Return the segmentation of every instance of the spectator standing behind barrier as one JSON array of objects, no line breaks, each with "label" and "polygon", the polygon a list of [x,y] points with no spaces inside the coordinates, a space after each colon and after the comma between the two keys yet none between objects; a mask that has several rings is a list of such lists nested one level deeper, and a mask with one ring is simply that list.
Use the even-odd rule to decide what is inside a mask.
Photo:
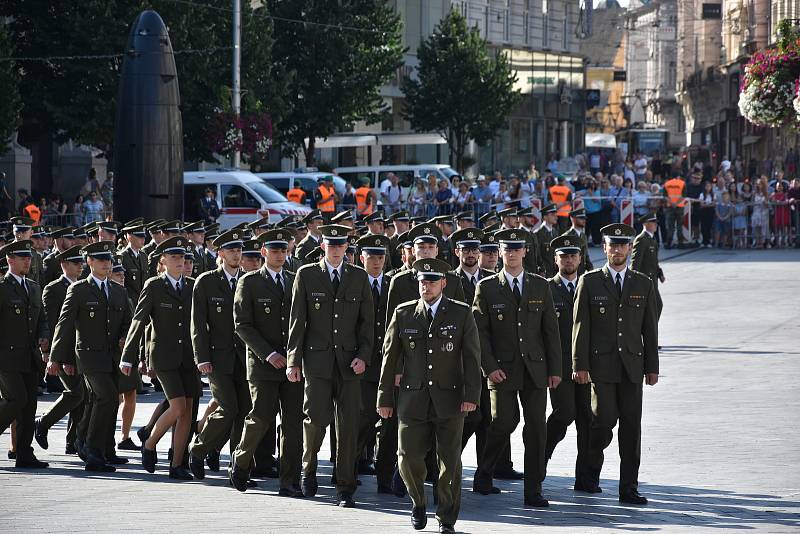
[{"label": "spectator standing behind barrier", "polygon": [[437,209],[437,215],[449,215],[452,211],[451,207],[453,200],[452,190],[450,189],[448,180],[443,179],[438,182],[438,190],[435,197],[434,202]]},{"label": "spectator standing behind barrier", "polygon": [[91,192],[100,193],[101,187],[97,178],[95,169],[92,167],[89,171],[87,180],[81,189],[81,193],[85,196],[88,196]]},{"label": "spectator standing behind barrier", "polygon": [[427,191],[426,184],[422,179],[417,179],[415,182],[414,187],[409,190],[407,202],[411,216],[426,216],[426,205],[428,193]]},{"label": "spectator standing behind barrier", "polygon": [[399,184],[399,178],[393,173],[389,173],[388,177],[389,183],[385,190],[382,186],[381,193],[381,199],[386,213],[393,213],[400,210],[400,201],[402,192],[402,188]]},{"label": "spectator standing behind barrier", "polygon": [[[693,173],[685,187],[684,196],[688,199],[696,199],[703,190],[702,174],[698,173]],[[699,210],[692,209],[690,222],[691,228],[691,235],[693,243],[698,244],[700,243],[700,215]]]},{"label": "spectator standing behind barrier", "polygon": [[469,185],[466,181],[459,182],[459,190],[456,196],[455,201],[456,211],[459,212],[470,210],[473,203],[473,199],[472,194],[469,190]]},{"label": "spectator standing behind barrier", "polygon": [[345,186],[345,192],[342,198],[342,202],[341,203],[344,208],[353,211],[355,206],[357,205],[357,201],[356,197],[355,192],[351,183],[347,182]]},{"label": "spectator standing behind barrier", "polygon": [[713,186],[711,182],[707,181],[703,183],[704,188],[698,196],[698,208],[702,237],[702,245],[706,247],[711,247],[713,232],[715,209]]},{"label": "spectator standing behind barrier", "polygon": [[787,192],[787,196],[793,228],[794,243],[796,247],[800,247],[800,179],[794,177]]},{"label": "spectator standing behind barrier", "polygon": [[85,223],[88,223],[103,220],[103,212],[104,206],[102,202],[98,197],[97,192],[93,191],[89,193],[89,198],[83,202],[83,210],[85,217]]},{"label": "spectator standing behind barrier", "polygon": [[730,193],[726,191],[722,194],[722,200],[718,202],[715,209],[716,221],[715,240],[717,248],[729,247],[732,230],[732,223],[731,219],[733,214],[733,206],[731,202]]},{"label": "spectator standing behind barrier", "polygon": [[108,171],[106,179],[103,183],[100,189],[100,195],[105,206],[105,210],[108,212],[113,212],[113,203],[114,181],[114,174],[112,171]]},{"label": "spectator standing behind barrier", "polygon": [[650,213],[649,200],[651,195],[649,191],[648,184],[644,181],[637,182],[636,190],[632,195],[634,206],[635,220],[635,224],[634,226],[637,233],[641,232],[642,225],[639,221],[640,218]]},{"label": "spectator standing behind barrier", "polygon": [[734,239],[733,244],[734,248],[746,248],[747,242],[747,206],[738,193],[735,197],[732,195],[734,207],[733,224]]},{"label": "spectator standing behind barrier", "polygon": [[790,212],[787,200],[787,196],[785,186],[783,181],[776,182],[776,188],[770,199],[774,204],[774,226],[775,234],[774,243],[777,248],[785,248],[788,244],[788,233],[790,226]]},{"label": "spectator standing behind barrier", "polygon": [[601,220],[602,214],[602,201],[599,199],[600,193],[597,188],[597,181],[591,178],[587,183],[587,189],[582,192],[581,198],[583,199],[584,205],[587,215],[587,234],[591,236],[592,245],[599,246],[601,243],[601,239],[600,229],[603,225]]},{"label": "spectator standing behind barrier", "polygon": [[83,202],[84,204],[84,196],[78,193],[72,206],[72,221],[71,225],[77,228],[85,224],[84,211]]},{"label": "spectator standing behind barrier", "polygon": [[506,182],[502,180],[499,184],[498,190],[493,196],[492,202],[496,211],[501,211],[506,208],[506,204],[511,200],[510,196],[507,190]]},{"label": "spectator standing behind barrier", "polygon": [[475,213],[478,218],[489,212],[492,199],[491,189],[486,185],[486,179],[484,175],[479,175],[477,179],[477,185],[473,188],[472,193],[475,204]]},{"label": "spectator standing behind barrier", "polygon": [[771,248],[768,242],[769,236],[769,207],[768,202],[769,196],[767,192],[766,185],[763,181],[756,182],[756,190],[753,196],[753,209],[751,222],[752,226],[754,239],[753,246],[756,248]]}]

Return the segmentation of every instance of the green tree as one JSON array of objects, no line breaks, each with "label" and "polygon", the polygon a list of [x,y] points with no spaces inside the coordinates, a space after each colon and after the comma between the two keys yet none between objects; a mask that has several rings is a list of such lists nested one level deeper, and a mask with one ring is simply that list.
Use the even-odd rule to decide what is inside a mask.
[{"label": "green tree", "polygon": [[[213,160],[206,138],[206,129],[215,110],[229,106],[231,79],[231,51],[222,48],[231,47],[232,17],[229,0],[204,0],[204,7],[161,0],[59,0],[6,0],[0,4],[0,16],[11,17],[10,30],[20,56],[33,57],[116,54],[124,51],[131,25],[140,11],[151,8],[159,13],[167,25],[173,49],[177,51],[176,60],[181,97],[184,139],[184,157],[188,160]],[[70,139],[100,148],[110,154],[112,150],[117,95],[122,58],[74,59],[24,62],[23,88],[22,135],[31,142]],[[284,93],[281,70],[271,64],[272,25],[263,8],[252,8],[251,2],[242,2],[242,67],[243,111],[252,110],[267,111],[279,117]],[[202,53],[179,53],[185,50],[216,48],[221,49]]]},{"label": "green tree", "polygon": [[[273,63],[284,66],[291,77],[286,80],[290,98],[285,115],[276,122],[277,140],[287,157],[303,150],[309,165],[315,164],[315,138],[325,138],[339,131],[348,129],[357,121],[377,122],[387,110],[379,93],[380,87],[389,81],[401,64],[404,51],[401,41],[401,22],[399,16],[382,0],[266,0],[267,11],[275,18]],[[302,20],[306,23],[291,22],[285,19]]]},{"label": "green tree", "polygon": [[490,55],[487,45],[476,27],[468,28],[466,19],[457,10],[452,10],[437,26],[434,31],[418,48],[419,65],[417,78],[406,77],[401,85],[407,101],[404,115],[415,131],[425,132],[436,131],[446,137],[459,172],[464,172],[464,158],[466,146],[470,139],[483,146],[494,138],[498,130],[506,127],[508,115],[520,101],[519,91],[513,88],[517,78],[505,54]]},{"label": "green tree", "polygon": [[[0,62],[0,100],[0,156],[6,151],[8,141],[16,129],[18,124],[21,105],[19,90],[19,76],[17,63],[10,61]],[[15,52],[5,25],[0,21],[0,57],[13,57]]]}]

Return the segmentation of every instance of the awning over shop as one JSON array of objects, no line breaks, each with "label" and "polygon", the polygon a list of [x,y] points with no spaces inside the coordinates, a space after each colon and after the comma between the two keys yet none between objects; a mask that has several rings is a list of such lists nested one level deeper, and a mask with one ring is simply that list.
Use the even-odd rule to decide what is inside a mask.
[{"label": "awning over shop", "polygon": [[447,140],[437,133],[386,133],[382,134],[339,134],[331,136],[327,138],[316,138],[315,147],[319,149],[333,148],[364,147],[382,145],[388,145],[392,146],[401,145],[431,145],[446,144]]},{"label": "awning over shop", "polygon": [[384,145],[429,145],[446,144],[447,140],[438,133],[389,133],[377,135],[379,144]]},{"label": "awning over shop", "polygon": [[617,148],[616,139],[613,134],[595,133],[585,133],[585,144],[586,148]]}]

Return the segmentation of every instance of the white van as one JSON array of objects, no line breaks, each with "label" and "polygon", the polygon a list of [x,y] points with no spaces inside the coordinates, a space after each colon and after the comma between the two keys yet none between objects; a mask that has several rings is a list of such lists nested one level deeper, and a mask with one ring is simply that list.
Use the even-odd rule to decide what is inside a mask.
[{"label": "white van", "polygon": [[389,173],[393,173],[399,177],[399,184],[403,189],[403,198],[406,198],[409,188],[413,186],[417,178],[425,179],[430,174],[437,176],[437,182],[441,179],[446,178],[451,181],[453,176],[461,176],[447,164],[425,164],[423,165],[391,165],[373,166],[339,167],[334,169],[334,173],[352,184],[354,188],[360,187],[362,177],[368,177],[375,191],[379,191],[381,182],[386,178]]},{"label": "white van", "polygon": [[247,171],[224,169],[184,172],[184,220],[189,221],[201,220],[200,204],[207,188],[211,188],[215,192],[220,211],[219,223],[222,231],[243,222],[251,222],[269,214],[271,224],[277,222],[289,215],[303,215],[310,212],[310,208],[290,201],[273,187],[257,176]]},{"label": "white van", "polygon": [[341,199],[344,196],[346,188],[346,182],[341,178],[332,173],[328,173],[315,171],[306,171],[294,170],[296,171],[254,173],[264,180],[284,195],[294,187],[294,183],[299,181],[301,185],[301,189],[306,193],[307,203],[311,208],[315,207],[314,194],[322,180],[326,177],[332,176],[335,190]]}]

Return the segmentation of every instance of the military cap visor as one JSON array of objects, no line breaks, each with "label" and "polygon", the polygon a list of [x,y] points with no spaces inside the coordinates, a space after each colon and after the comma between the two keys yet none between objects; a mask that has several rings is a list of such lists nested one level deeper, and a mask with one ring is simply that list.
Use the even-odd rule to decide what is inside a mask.
[{"label": "military cap visor", "polygon": [[335,245],[340,245],[346,243],[350,228],[342,225],[326,225],[320,227],[320,231],[322,234],[323,242]]},{"label": "military cap visor", "polygon": [[291,231],[284,228],[270,230],[262,234],[257,239],[263,247],[275,249],[288,249],[288,242],[293,238]]},{"label": "military cap visor", "polygon": [[5,257],[9,256],[30,257],[32,249],[32,242],[29,240],[23,240],[21,241],[15,241],[7,244],[0,249],[0,256]]},{"label": "military cap visor", "polygon": [[578,208],[571,211],[570,210],[569,216],[575,218],[587,218],[587,216],[585,208]]},{"label": "military cap visor", "polygon": [[507,208],[497,213],[497,214],[500,218],[513,217],[518,217],[517,210],[513,208]]},{"label": "military cap visor", "polygon": [[116,273],[121,272],[126,272],[126,270],[122,264],[120,263],[118,263],[112,266],[112,272]]},{"label": "military cap visor", "polygon": [[175,233],[181,233],[183,230],[180,221],[176,220],[174,221],[170,221],[163,224],[160,228],[162,232]]},{"label": "military cap visor", "polygon": [[63,262],[65,261],[77,263],[84,263],[84,258],[81,252],[81,247],[76,245],[58,254],[56,257],[58,261]]},{"label": "military cap visor", "polygon": [[658,218],[656,214],[655,213],[651,213],[640,217],[639,222],[639,223],[643,224],[649,222],[658,222]]},{"label": "military cap visor", "polygon": [[356,244],[357,244],[363,252],[369,255],[386,255],[389,244],[389,239],[384,236],[370,235],[359,238]]},{"label": "military cap visor", "polygon": [[253,239],[244,241],[241,247],[243,256],[254,257],[261,257],[261,245],[260,241]]},{"label": "military cap visor", "polygon": [[30,230],[33,226],[35,221],[33,219],[26,217],[13,217],[11,221],[14,233],[23,232]]},{"label": "military cap visor", "polygon": [[74,238],[74,228],[70,227],[65,227],[67,228],[63,228],[55,230],[51,233],[51,237],[55,239],[61,238],[72,239]]}]

